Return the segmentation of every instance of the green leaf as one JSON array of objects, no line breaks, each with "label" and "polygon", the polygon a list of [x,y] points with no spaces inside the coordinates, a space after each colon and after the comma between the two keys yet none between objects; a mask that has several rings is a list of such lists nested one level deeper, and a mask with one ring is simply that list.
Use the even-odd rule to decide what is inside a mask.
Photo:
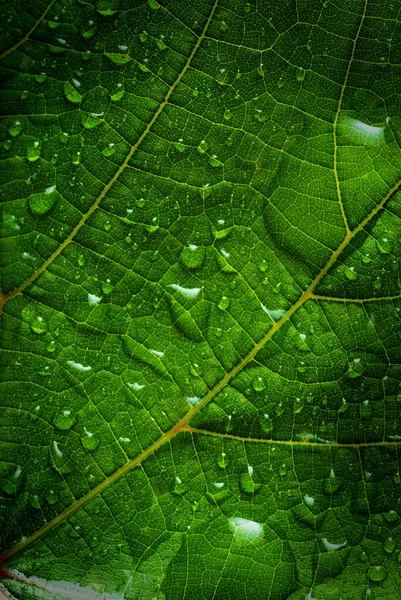
[{"label": "green leaf", "polygon": [[2,210],[2,409],[0,415],[0,595],[11,599],[242,600],[393,600],[401,594],[400,424],[401,340],[401,132],[399,3],[368,0],[321,1],[165,0],[124,3],[120,0],[28,2],[8,3],[1,42],[2,110],[0,150],[3,167]]}]

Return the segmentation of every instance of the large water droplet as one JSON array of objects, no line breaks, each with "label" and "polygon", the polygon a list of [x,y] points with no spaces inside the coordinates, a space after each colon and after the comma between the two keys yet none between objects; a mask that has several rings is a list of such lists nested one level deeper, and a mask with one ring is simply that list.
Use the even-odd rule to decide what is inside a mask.
[{"label": "large water droplet", "polygon": [[37,161],[40,157],[40,143],[39,141],[35,141],[33,145],[27,149],[26,156],[26,157],[29,162],[33,162]]},{"label": "large water droplet", "polygon": [[229,520],[231,528],[234,534],[236,541],[244,543],[255,542],[264,538],[264,532],[263,525],[254,521],[242,518],[230,518]]},{"label": "large water droplet", "polygon": [[103,282],[102,285],[102,290],[104,294],[108,295],[113,291],[114,287],[111,283],[109,278],[108,280],[107,278],[106,282]]},{"label": "large water droplet", "polygon": [[62,448],[61,444],[54,440],[50,446],[49,457],[51,466],[59,473],[64,475],[70,473],[72,469],[70,465],[65,452]]},{"label": "large water droplet", "polygon": [[46,188],[44,192],[40,193],[32,194],[29,198],[29,204],[32,211],[34,215],[39,217],[48,214],[51,210],[57,201],[59,196],[55,185]]}]

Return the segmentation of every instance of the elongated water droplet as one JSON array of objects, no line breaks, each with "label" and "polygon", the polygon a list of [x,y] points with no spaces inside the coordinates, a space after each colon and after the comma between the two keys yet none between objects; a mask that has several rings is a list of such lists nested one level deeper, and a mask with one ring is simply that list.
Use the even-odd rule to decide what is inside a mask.
[{"label": "elongated water droplet", "polygon": [[52,505],[56,503],[58,500],[58,494],[53,490],[51,489],[46,492],[45,496],[48,503],[48,504]]},{"label": "elongated water droplet", "polygon": [[221,310],[226,310],[229,308],[230,304],[230,299],[225,296],[223,296],[218,305],[218,308]]},{"label": "elongated water droplet", "polygon": [[179,496],[183,495],[187,493],[189,489],[182,481],[177,475],[175,482],[175,484],[173,492],[174,494]]},{"label": "elongated water droplet", "polygon": [[84,426],[84,433],[85,433],[82,438],[81,437],[83,447],[90,452],[96,450],[99,445],[99,439],[96,433],[93,433],[89,431]]},{"label": "elongated water droplet", "polygon": [[22,124],[19,120],[15,121],[8,127],[8,132],[11,136],[12,137],[16,137],[22,132],[23,128]]},{"label": "elongated water droplet", "polygon": [[383,546],[386,552],[388,553],[392,553],[395,549],[396,543],[395,538],[394,540],[392,536],[389,536],[385,541],[383,544]]},{"label": "elongated water droplet", "polygon": [[0,476],[0,486],[3,490],[8,496],[14,496],[18,494],[21,490],[25,479],[25,473],[20,466],[12,467],[8,473],[4,476]]}]

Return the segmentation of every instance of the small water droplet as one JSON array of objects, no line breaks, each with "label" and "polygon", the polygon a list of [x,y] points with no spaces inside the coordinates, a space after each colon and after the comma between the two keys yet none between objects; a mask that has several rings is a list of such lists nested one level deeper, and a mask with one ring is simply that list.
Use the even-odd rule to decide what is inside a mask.
[{"label": "small water droplet", "polygon": [[139,34],[139,37],[140,41],[144,43],[144,42],[148,41],[149,37],[149,34],[145,31],[143,31],[143,32]]},{"label": "small water droplet", "polygon": [[182,481],[179,477],[176,477],[175,482],[174,491],[173,489],[173,494],[180,496],[181,496],[187,493],[189,489]]},{"label": "small water droplet", "polygon": [[210,165],[215,168],[223,166],[222,165],[222,163],[217,159],[216,155],[212,155],[214,156],[210,157],[209,162]]},{"label": "small water droplet", "polygon": [[220,468],[224,470],[228,467],[230,461],[226,458],[226,454],[223,452],[218,458],[216,462],[219,467]]},{"label": "small water droplet", "polygon": [[332,468],[328,479],[325,480],[323,487],[323,491],[327,494],[329,495],[337,492],[340,488],[342,483],[340,478],[336,476],[334,471]]},{"label": "small water droplet", "polygon": [[230,304],[230,299],[225,296],[223,296],[218,305],[218,308],[221,310],[226,310],[229,308]]},{"label": "small water droplet", "polygon": [[376,244],[378,249],[380,253],[386,254],[390,254],[393,250],[393,246],[392,242],[388,238],[384,237],[377,240],[376,239]]},{"label": "small water droplet", "polygon": [[296,78],[298,82],[302,82],[305,78],[306,73],[304,69],[302,67],[298,69],[296,74]]},{"label": "small water droplet", "polygon": [[226,109],[224,113],[224,119],[227,120],[231,120],[231,119],[233,115],[231,110],[227,109]]},{"label": "small water droplet", "polygon": [[395,538],[394,540],[392,536],[390,536],[384,541],[383,545],[384,549],[387,553],[392,553],[395,549],[396,543]]},{"label": "small water droplet", "polygon": [[263,273],[265,273],[268,269],[268,264],[264,259],[258,266],[260,271]]},{"label": "small water droplet", "polygon": [[20,466],[12,467],[7,475],[0,476],[0,486],[5,493],[9,496],[14,496],[18,494],[21,490],[25,479],[25,473]]},{"label": "small water droplet", "polygon": [[204,247],[198,246],[191,244],[181,250],[180,260],[183,266],[190,270],[197,269],[201,267],[204,259],[205,253]]},{"label": "small water droplet", "polygon": [[349,267],[345,266],[344,269],[345,276],[350,280],[353,281],[357,279],[358,275],[358,274],[354,269],[354,267]]},{"label": "small water droplet", "polygon": [[368,419],[371,417],[372,413],[372,406],[369,400],[364,400],[360,405],[360,417],[363,419]]},{"label": "small water droplet", "polygon": [[33,145],[27,149],[26,156],[29,162],[33,162],[37,161],[40,157],[40,142],[36,141]]},{"label": "small water droplet", "polygon": [[110,279],[107,279],[105,283],[104,281],[102,284],[102,290],[104,294],[108,295],[113,291],[114,287],[110,282]]},{"label": "small water droplet", "polygon": [[181,141],[177,141],[179,142],[173,142],[173,144],[172,144],[177,151],[181,153],[185,151],[186,147]]},{"label": "small water droplet", "polygon": [[252,384],[255,391],[263,391],[266,387],[266,385],[264,379],[261,377],[256,377],[253,381],[253,383]]},{"label": "small water droplet", "polygon": [[102,155],[106,157],[112,156],[115,152],[115,144],[110,142],[106,148],[102,150]]},{"label": "small water droplet", "polygon": [[53,490],[51,489],[46,492],[45,496],[48,503],[48,504],[52,505],[56,503],[58,500],[58,496],[56,492]]},{"label": "small water droplet", "polygon": [[33,496],[32,493],[29,497],[29,501],[31,506],[36,509],[40,509],[41,507],[40,501],[39,500],[39,496],[35,494]]},{"label": "small water droplet", "polygon": [[200,154],[204,154],[206,151],[208,147],[208,145],[205,140],[201,140],[197,148],[197,150]]},{"label": "small water droplet", "polygon": [[398,520],[399,518],[399,516],[397,512],[393,510],[383,514],[383,518],[388,522],[394,522]]}]

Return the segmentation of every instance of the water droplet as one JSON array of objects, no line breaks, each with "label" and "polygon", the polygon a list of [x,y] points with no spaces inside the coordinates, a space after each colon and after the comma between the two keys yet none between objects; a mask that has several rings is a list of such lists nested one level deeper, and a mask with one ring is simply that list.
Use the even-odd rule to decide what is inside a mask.
[{"label": "water droplet", "polygon": [[323,490],[325,493],[329,495],[337,492],[340,488],[342,483],[340,478],[336,476],[334,471],[332,468],[328,479],[326,479],[324,483]]},{"label": "water droplet", "polygon": [[35,75],[35,81],[40,84],[45,82],[47,78],[46,74],[44,73],[42,73],[38,75]]},{"label": "water droplet", "polygon": [[30,325],[33,332],[39,334],[37,335],[41,335],[47,331],[47,327],[46,323],[42,317],[36,315],[32,315],[30,321]]},{"label": "water droplet", "polygon": [[53,353],[56,349],[56,342],[53,340],[52,340],[47,344],[46,349],[47,351]]},{"label": "water droplet", "polygon": [[23,128],[23,127],[20,121],[14,121],[14,123],[8,127],[8,132],[12,137],[16,137],[22,132]]},{"label": "water droplet", "polygon": [[114,287],[110,282],[110,279],[107,279],[106,282],[102,283],[102,290],[104,294],[108,295],[113,291]]},{"label": "water droplet", "polygon": [[58,496],[56,492],[53,490],[51,489],[46,492],[45,496],[48,503],[48,504],[52,505],[56,503],[58,500]]},{"label": "water droplet", "polygon": [[385,541],[383,544],[383,546],[386,552],[388,553],[392,553],[395,549],[396,543],[395,539],[392,538],[392,536],[389,536]]},{"label": "water droplet", "polygon": [[208,145],[205,140],[202,140],[199,144],[197,148],[197,150],[200,154],[204,154],[206,151],[208,147]]},{"label": "water droplet", "polygon": [[365,264],[369,264],[370,263],[372,259],[367,255],[364,255],[362,258],[362,262]]},{"label": "water droplet", "polygon": [[186,147],[181,141],[177,142],[173,142],[173,144],[172,144],[177,151],[181,153],[185,151]]},{"label": "water droplet", "polygon": [[96,450],[99,445],[99,440],[98,436],[94,433],[90,432],[84,426],[84,429],[85,435],[81,438],[83,447],[90,452]]},{"label": "water droplet", "polygon": [[269,436],[271,435],[273,427],[272,424],[272,420],[270,419],[268,414],[264,414],[261,420],[261,428],[263,432]]},{"label": "water droplet", "polygon": [[280,465],[279,469],[279,473],[281,476],[285,476],[287,473],[287,465],[284,463]]},{"label": "water droplet", "polygon": [[41,506],[38,495],[34,494],[36,495],[30,495],[29,497],[29,501],[31,506],[36,509],[40,509],[41,507]]},{"label": "water droplet", "polygon": [[83,126],[87,129],[92,129],[98,127],[101,123],[105,122],[103,120],[97,116],[90,114],[84,114],[82,117],[82,122]]},{"label": "water droplet", "polygon": [[60,442],[54,441],[50,444],[49,456],[50,464],[58,473],[63,474],[69,474],[72,470],[64,451],[62,449]]},{"label": "water droplet", "polygon": [[359,559],[361,562],[365,562],[369,559],[368,558],[365,552],[363,552],[359,554]]},{"label": "water droplet", "polygon": [[245,3],[244,7],[244,11],[245,13],[249,13],[251,9],[251,7],[250,3],[246,2],[248,3]]},{"label": "water droplet", "polygon": [[239,482],[239,486],[242,491],[248,494],[253,494],[259,490],[262,486],[261,484],[254,483],[252,475],[249,472],[241,474]]},{"label": "water droplet", "polygon": [[372,581],[378,582],[383,581],[387,578],[387,570],[382,566],[373,566],[369,568],[368,573],[368,578]]},{"label": "water droplet", "polygon": [[120,91],[110,95],[110,97],[113,102],[117,102],[122,99],[125,95],[125,91],[121,90],[123,91]]},{"label": "water droplet", "polygon": [[145,31],[143,31],[143,32],[139,34],[139,37],[140,41],[144,43],[144,42],[148,41],[149,37],[149,34]]},{"label": "water droplet", "polygon": [[302,82],[305,78],[306,73],[304,69],[302,67],[298,69],[296,74],[296,78],[298,82]]},{"label": "water droplet", "polygon": [[223,296],[218,305],[218,308],[221,310],[226,310],[229,308],[230,304],[230,299],[225,296]]},{"label": "water droplet", "polygon": [[164,50],[167,48],[166,44],[164,43],[162,39],[157,39],[156,42],[156,44],[159,50],[163,51]]},{"label": "water droplet", "polygon": [[230,461],[226,458],[226,454],[223,452],[218,458],[216,462],[219,467],[220,468],[224,470],[228,467]]},{"label": "water droplet", "polygon": [[55,417],[53,423],[54,426],[59,429],[64,430],[70,429],[74,424],[76,420],[76,414],[71,412],[70,410],[63,410],[58,412]]},{"label": "water droplet", "polygon": [[192,91],[192,95],[193,97],[197,97],[199,95],[199,91],[198,88],[194,88]]},{"label": "water droplet", "polygon": [[131,59],[131,57],[126,53],[109,53],[105,52],[105,56],[107,56],[113,63],[118,64],[124,64],[128,63]]},{"label": "water droplet", "polygon": [[345,276],[350,280],[353,281],[357,279],[358,275],[356,271],[355,272],[354,267],[349,267],[345,266],[344,269]]},{"label": "water droplet", "polygon": [[264,379],[261,377],[257,377],[253,380],[253,384],[252,384],[255,391],[263,391],[266,387]]},{"label": "water droplet", "polygon": [[150,71],[150,70],[145,64],[139,63],[138,66],[141,71],[145,73],[151,72]]},{"label": "water droplet", "polygon": [[303,404],[300,398],[296,398],[293,403],[293,411],[295,414],[299,414],[303,409]]},{"label": "water droplet", "polygon": [[0,476],[0,486],[3,490],[8,496],[13,496],[17,495],[20,491],[23,485],[25,478],[25,473],[20,466],[15,467],[11,468],[8,474]]},{"label": "water droplet", "polygon": [[29,205],[34,215],[39,217],[43,216],[47,214],[51,211],[60,196],[56,190],[56,186],[54,185],[46,188],[44,192],[33,194],[29,197]]},{"label": "water droplet", "polygon": [[264,260],[260,263],[259,264],[259,270],[263,273],[265,273],[268,269],[268,263]]},{"label": "water droplet", "polygon": [[89,39],[93,37],[96,33],[96,31],[97,31],[95,22],[92,20],[90,20],[86,23],[85,23],[81,29],[81,34],[84,39]]},{"label": "water droplet", "polygon": [[190,270],[197,269],[201,267],[204,259],[205,253],[204,247],[199,247],[190,243],[187,247],[183,248],[180,256],[180,260],[183,266]]},{"label": "water droplet", "polygon": [[155,1],[157,0],[148,0],[148,4],[151,9],[156,10],[160,8],[160,5]]},{"label": "water droplet", "polygon": [[393,248],[393,244],[388,238],[384,237],[377,240],[376,239],[376,244],[379,251],[384,254],[389,254],[392,252]]},{"label": "water droplet", "polygon": [[231,528],[234,534],[235,540],[240,543],[246,543],[255,542],[262,539],[264,535],[264,529],[262,524],[247,519],[241,518],[230,518],[229,520]]},{"label": "water droplet", "polygon": [[232,110],[226,109],[224,113],[224,119],[227,120],[231,120],[231,119],[233,115],[231,111]]},{"label": "water droplet", "polygon": [[181,496],[187,493],[189,488],[185,485],[179,477],[176,477],[175,482],[175,486],[173,492],[173,494]]},{"label": "water droplet", "polygon": [[398,520],[399,518],[399,516],[397,512],[393,510],[383,514],[383,518],[388,522],[394,522]]},{"label": "water droplet", "polygon": [[284,406],[282,402],[279,402],[275,407],[275,413],[277,416],[281,416],[283,414],[284,410]]},{"label": "water droplet", "polygon": [[363,419],[368,419],[371,417],[372,413],[372,406],[369,400],[364,400],[360,405],[360,417]]},{"label": "water droplet", "polygon": [[212,155],[214,156],[210,157],[209,162],[210,165],[215,168],[217,167],[221,167],[222,165],[222,163],[217,159],[216,155]]},{"label": "water droplet", "polygon": [[315,502],[315,499],[307,494],[303,496],[305,504],[309,507],[313,506]]},{"label": "water droplet", "polygon": [[26,157],[28,161],[33,162],[37,161],[40,157],[40,142],[36,141],[31,147],[27,149]]},{"label": "water droplet", "polygon": [[139,208],[143,208],[145,206],[146,202],[147,201],[143,198],[138,198],[137,200],[136,198],[135,205]]},{"label": "water droplet", "polygon": [[[64,93],[67,99],[68,100],[72,103],[80,103],[82,99],[81,95],[77,90],[70,82],[66,81],[64,84]],[[73,80],[76,81],[78,80]]]},{"label": "water droplet", "polygon": [[113,143],[109,143],[107,147],[102,151],[103,156],[107,157],[112,156],[115,152],[115,144]]}]

